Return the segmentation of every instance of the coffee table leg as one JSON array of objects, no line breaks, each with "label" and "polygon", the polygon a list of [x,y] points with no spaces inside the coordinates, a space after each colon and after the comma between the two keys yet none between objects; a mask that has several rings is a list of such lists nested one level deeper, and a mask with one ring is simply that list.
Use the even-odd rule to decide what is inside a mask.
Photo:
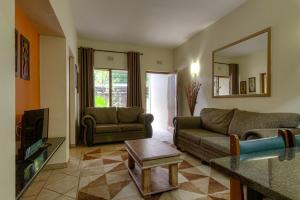
[{"label": "coffee table leg", "polygon": [[128,165],[129,169],[134,169],[135,167],[135,160],[130,156],[132,155],[128,154]]},{"label": "coffee table leg", "polygon": [[142,188],[144,192],[150,192],[151,190],[151,168],[147,169],[143,169],[142,172]]},{"label": "coffee table leg", "polygon": [[170,185],[174,186],[178,186],[178,164],[171,164],[173,165],[169,165],[169,181]]}]

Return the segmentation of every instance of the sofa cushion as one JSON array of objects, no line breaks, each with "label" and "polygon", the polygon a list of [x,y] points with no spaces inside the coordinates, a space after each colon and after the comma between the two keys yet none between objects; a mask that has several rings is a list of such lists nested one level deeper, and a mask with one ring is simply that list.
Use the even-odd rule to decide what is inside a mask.
[{"label": "sofa cushion", "polygon": [[223,134],[227,134],[228,132],[228,128],[233,116],[234,112],[234,110],[221,109],[211,108],[203,108],[200,114],[202,124],[202,128],[215,132]]},{"label": "sofa cushion", "polygon": [[236,110],[235,112],[232,120],[229,127],[229,134],[236,134],[240,136],[246,132],[253,129],[279,128],[297,128],[300,123],[300,116],[299,114],[291,113],[261,113],[244,111]]},{"label": "sofa cushion", "polygon": [[139,107],[128,107],[126,108],[118,108],[118,121],[121,123],[133,123],[138,121],[138,118],[141,113],[143,113],[143,108]]},{"label": "sofa cushion", "polygon": [[95,119],[97,124],[116,124],[118,123],[117,118],[117,114],[116,107],[100,108],[88,107],[86,110],[86,114],[88,114],[92,115]]},{"label": "sofa cushion", "polygon": [[180,129],[178,133],[178,136],[186,139],[190,141],[195,143],[196,144],[200,144],[202,136],[203,137],[222,137],[223,135],[203,129]]},{"label": "sofa cushion", "polygon": [[96,128],[96,133],[108,133],[117,132],[121,132],[121,128],[118,125],[114,124],[100,124],[102,125],[97,124],[95,130]]},{"label": "sofa cushion", "polygon": [[131,123],[129,124],[119,124],[119,126],[121,129],[121,131],[143,131],[144,129],[144,124],[136,123]]},{"label": "sofa cushion", "polygon": [[224,152],[222,153],[230,154],[230,137],[226,136],[221,136],[223,137],[202,137],[201,141],[201,145],[214,151],[214,150]]}]

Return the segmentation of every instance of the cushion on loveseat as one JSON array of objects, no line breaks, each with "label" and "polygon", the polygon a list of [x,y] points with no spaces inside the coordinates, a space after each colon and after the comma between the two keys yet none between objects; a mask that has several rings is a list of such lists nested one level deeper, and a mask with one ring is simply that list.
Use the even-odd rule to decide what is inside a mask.
[{"label": "cushion on loveseat", "polygon": [[127,107],[125,108],[118,108],[117,115],[118,115],[118,119],[119,123],[134,123],[138,121],[138,119],[139,115],[143,113],[143,108],[139,107]]},{"label": "cushion on loveseat", "polygon": [[220,152],[220,151],[226,154],[230,154],[230,137],[226,136],[223,136],[219,137],[203,137],[201,140],[201,145],[206,147],[207,148],[211,149],[209,150]]},{"label": "cushion on loveseat", "polygon": [[84,114],[88,114],[94,117],[96,121],[97,124],[116,124],[118,123],[117,118],[117,112],[116,107],[102,108],[101,108],[90,107],[86,108],[86,113]]},{"label": "cushion on loveseat", "polygon": [[279,128],[297,128],[300,123],[300,116],[299,114],[291,113],[261,113],[244,111],[236,110],[234,114],[233,118],[229,126],[229,134],[236,134],[240,136],[241,136],[248,131],[254,129],[258,129]]},{"label": "cushion on loveseat", "polygon": [[138,123],[132,123],[128,124],[119,124],[119,126],[121,130],[126,132],[127,131],[143,131],[144,129],[144,124]]},{"label": "cushion on loveseat", "polygon": [[212,108],[205,108],[201,111],[200,115],[202,126],[202,128],[215,132],[219,133],[224,134],[226,135],[228,132],[229,125],[232,119],[235,110],[220,109]]},{"label": "cushion on loveseat", "polygon": [[196,144],[200,144],[202,138],[205,137],[220,137],[224,135],[220,134],[203,129],[180,129],[178,133],[178,136],[186,139],[191,141],[192,142]]},{"label": "cushion on loveseat", "polygon": [[121,132],[121,128],[116,124],[100,124],[102,125],[98,124],[100,125],[96,125],[95,130],[96,128],[96,134],[101,133],[106,133]]}]

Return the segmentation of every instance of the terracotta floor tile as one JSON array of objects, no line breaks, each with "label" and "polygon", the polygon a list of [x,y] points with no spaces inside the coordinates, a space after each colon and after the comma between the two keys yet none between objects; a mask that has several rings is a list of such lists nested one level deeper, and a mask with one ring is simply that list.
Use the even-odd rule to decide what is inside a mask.
[{"label": "terracotta floor tile", "polygon": [[23,197],[26,197],[37,196],[43,188],[46,182],[44,181],[34,181],[27,190],[24,194]]},{"label": "terracotta floor tile", "polygon": [[55,174],[50,177],[45,186],[45,188],[59,193],[62,194],[66,193],[72,189],[73,188],[78,186],[79,177],[71,176],[69,175],[61,176],[61,174]]},{"label": "terracotta floor tile", "polygon": [[63,195],[59,197],[54,200],[74,200],[77,198],[73,198]]},{"label": "terracotta floor tile", "polygon": [[53,200],[59,197],[60,196],[61,196],[60,194],[53,191],[47,190],[48,189],[43,189],[39,194],[36,199],[37,200]]}]

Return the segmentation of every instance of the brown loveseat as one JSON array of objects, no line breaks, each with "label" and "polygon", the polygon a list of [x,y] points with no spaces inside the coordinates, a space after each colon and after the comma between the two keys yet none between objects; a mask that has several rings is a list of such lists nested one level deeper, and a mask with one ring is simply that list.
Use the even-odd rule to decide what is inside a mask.
[{"label": "brown loveseat", "polygon": [[277,134],[278,128],[297,128],[300,123],[300,115],[292,113],[260,113],[243,111],[236,109],[230,110],[210,108],[204,108],[201,112],[199,117],[174,117],[174,144],[180,149],[188,152],[207,162],[211,159],[230,155],[230,143],[229,134],[236,134],[243,139],[248,139],[273,136]]},{"label": "brown loveseat", "polygon": [[152,138],[152,128],[151,124],[153,120],[153,116],[150,114],[144,114],[143,109],[138,107],[116,108],[117,107],[101,108],[90,107],[86,109],[85,116],[83,117],[81,122],[84,128],[84,133],[86,142],[88,146],[98,143],[104,143],[121,141],[133,139],[146,138]]}]

